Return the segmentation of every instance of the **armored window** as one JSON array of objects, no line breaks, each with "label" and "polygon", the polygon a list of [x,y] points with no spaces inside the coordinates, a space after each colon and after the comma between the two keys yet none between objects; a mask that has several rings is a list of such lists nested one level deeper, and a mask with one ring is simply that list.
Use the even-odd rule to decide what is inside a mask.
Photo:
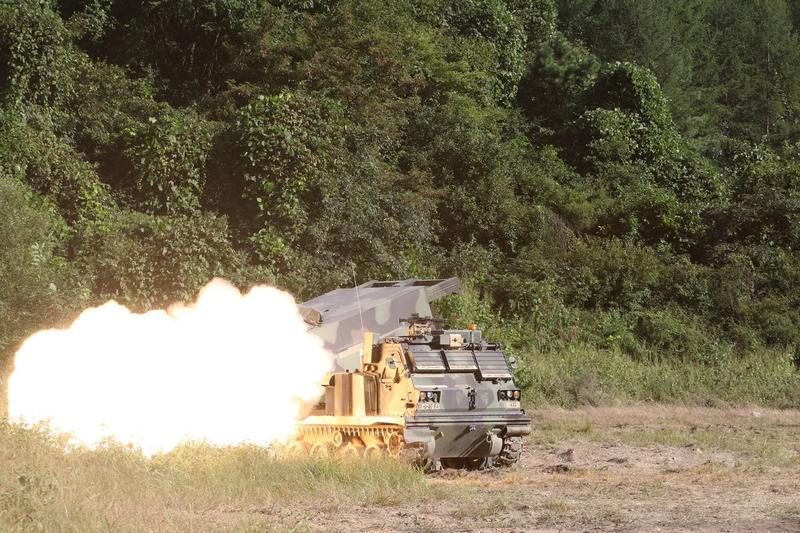
[{"label": "armored window", "polygon": [[445,366],[441,354],[438,352],[424,351],[409,351],[408,356],[416,372],[445,372]]},{"label": "armored window", "polygon": [[512,376],[502,352],[496,351],[486,351],[484,352],[475,352],[475,356],[480,372],[482,379],[510,379]]},{"label": "armored window", "polygon": [[478,367],[473,354],[471,351],[449,351],[445,350],[444,354],[447,364],[449,370],[453,372],[471,372],[479,369]]}]

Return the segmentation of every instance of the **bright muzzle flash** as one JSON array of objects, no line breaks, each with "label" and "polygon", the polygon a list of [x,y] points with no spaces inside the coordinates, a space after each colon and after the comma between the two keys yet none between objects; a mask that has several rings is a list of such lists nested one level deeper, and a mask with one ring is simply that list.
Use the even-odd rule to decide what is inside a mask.
[{"label": "bright muzzle flash", "polygon": [[203,288],[194,304],[137,314],[113,301],[85,311],[67,329],[39,331],[25,341],[15,356],[15,368],[9,380],[9,419],[26,424],[47,423],[53,430],[71,433],[78,442],[93,447],[109,437],[121,443],[137,445],[145,454],[168,451],[184,441],[201,441],[216,445],[263,444],[285,440],[293,434],[295,421],[322,394],[320,383],[333,364],[333,355],[324,349],[322,341],[308,331],[291,295],[271,287],[259,286],[244,295],[226,281],[215,279]]}]

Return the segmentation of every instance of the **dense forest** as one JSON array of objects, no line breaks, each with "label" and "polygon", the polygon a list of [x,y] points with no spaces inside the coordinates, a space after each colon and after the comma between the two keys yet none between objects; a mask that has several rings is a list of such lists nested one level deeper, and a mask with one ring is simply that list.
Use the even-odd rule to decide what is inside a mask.
[{"label": "dense forest", "polygon": [[22,339],[37,329],[64,324],[85,308],[112,298],[139,311],[189,299],[213,276],[222,276],[242,287],[273,283],[303,299],[357,279],[460,276],[467,292],[439,309],[455,320],[479,320],[520,359],[518,377],[534,400],[570,405],[623,399],[751,402],[800,406],[800,117],[800,4],[787,0],[394,0],[0,0],[0,352],[8,362]]}]

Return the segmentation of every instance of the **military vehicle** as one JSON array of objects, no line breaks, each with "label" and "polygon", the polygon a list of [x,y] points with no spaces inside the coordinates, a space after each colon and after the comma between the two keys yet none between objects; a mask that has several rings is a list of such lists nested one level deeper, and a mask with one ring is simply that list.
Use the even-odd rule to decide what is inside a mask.
[{"label": "military vehicle", "polygon": [[480,469],[490,466],[510,466],[518,461],[522,452],[522,437],[531,432],[531,419],[521,407],[521,391],[515,386],[509,365],[499,345],[485,341],[475,325],[463,330],[445,329],[443,321],[432,318],[431,302],[444,296],[460,292],[459,280],[452,278],[428,280],[373,281],[351,288],[338,289],[308,301],[300,306],[310,331],[322,338],[326,347],[337,356],[335,370],[326,377],[324,400],[298,424],[298,437],[292,446],[316,455],[339,453],[361,456],[387,455],[406,458],[428,471],[442,467]]}]

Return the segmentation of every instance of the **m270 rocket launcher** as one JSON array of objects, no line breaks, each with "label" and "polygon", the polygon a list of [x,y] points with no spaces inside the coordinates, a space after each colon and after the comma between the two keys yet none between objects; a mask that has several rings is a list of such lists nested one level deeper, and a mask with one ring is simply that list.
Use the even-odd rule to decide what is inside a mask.
[{"label": "m270 rocket launcher", "polygon": [[460,292],[459,280],[451,278],[429,280],[373,281],[351,288],[338,289],[303,303],[301,309],[310,331],[319,336],[337,357],[335,370],[326,377],[324,402],[300,423],[298,437],[293,446],[319,456],[336,452],[358,456],[380,456],[405,457],[427,469],[447,467],[480,469],[489,466],[510,466],[518,461],[522,452],[522,437],[531,431],[531,419],[521,407],[521,391],[515,385],[506,359],[498,344],[485,341],[474,325],[465,330],[444,329],[444,321],[432,318],[431,301]]}]

